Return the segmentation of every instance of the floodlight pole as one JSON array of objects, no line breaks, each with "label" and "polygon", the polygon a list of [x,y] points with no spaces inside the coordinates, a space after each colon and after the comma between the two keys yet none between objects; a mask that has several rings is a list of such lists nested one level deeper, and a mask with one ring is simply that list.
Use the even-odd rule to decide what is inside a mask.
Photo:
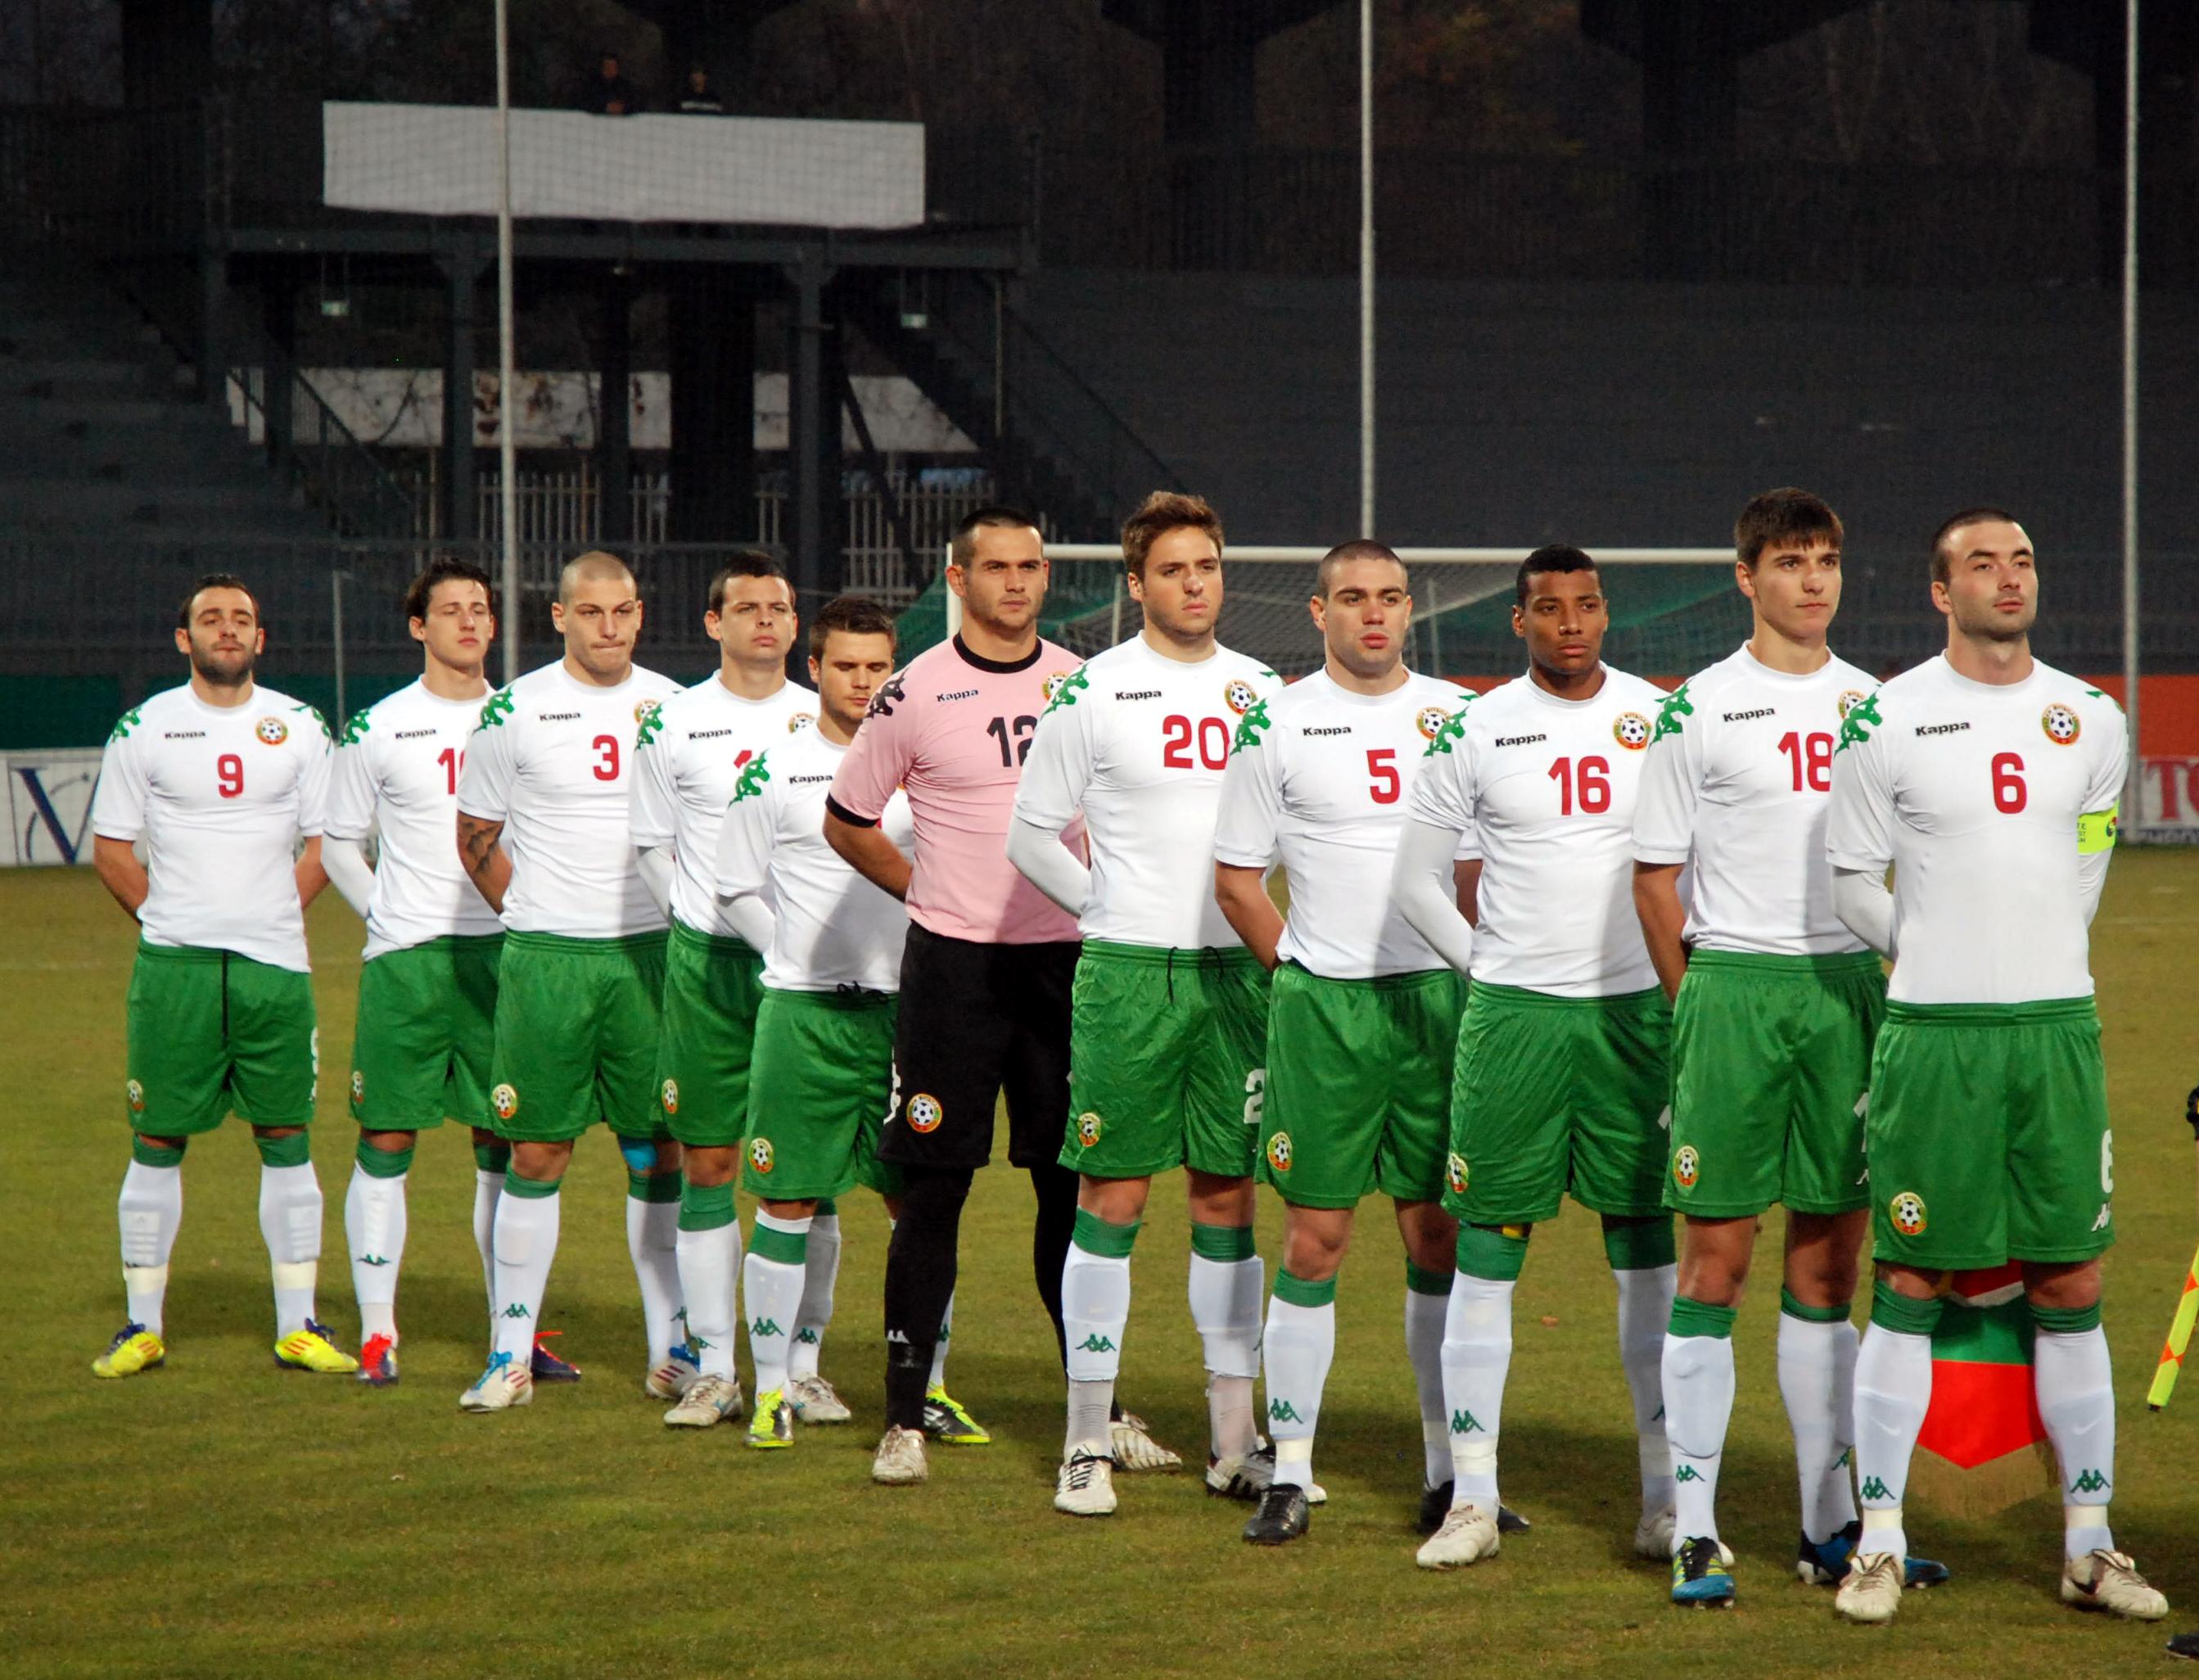
[{"label": "floodlight pole", "polygon": [[2138,334],[2139,330],[2139,0],[2126,0],[2122,285],[2122,477],[2123,665],[2125,710],[2130,737],[2129,764],[2122,800],[2122,823],[2135,833],[2142,827],[2144,770],[2140,748]]},{"label": "floodlight pole", "polygon": [[1373,0],[1360,0],[1360,102],[1361,210],[1359,268],[1360,309],[1360,535],[1372,540],[1375,534],[1375,266],[1374,121],[1373,105],[1374,36]]},{"label": "floodlight pole", "polygon": [[508,0],[495,0],[499,174],[498,257],[499,355],[499,493],[502,550],[503,646],[505,681],[510,685],[520,675],[522,607],[517,524],[516,468],[512,397],[515,373],[513,301],[513,239],[510,155]]}]

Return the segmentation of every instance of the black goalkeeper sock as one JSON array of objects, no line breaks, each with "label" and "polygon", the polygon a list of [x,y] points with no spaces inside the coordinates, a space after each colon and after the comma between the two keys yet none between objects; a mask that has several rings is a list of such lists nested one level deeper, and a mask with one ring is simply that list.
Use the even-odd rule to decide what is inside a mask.
[{"label": "black goalkeeper sock", "polygon": [[955,1289],[960,1218],[972,1183],[970,1170],[907,1169],[901,1214],[890,1244],[884,1288],[884,1313],[889,1355],[886,1381],[889,1424],[907,1428],[921,1428],[925,1393],[941,1326]]},{"label": "black goalkeeper sock", "polygon": [[1067,1345],[1062,1294],[1064,1269],[1075,1227],[1079,1178],[1076,1173],[1054,1162],[1029,1170],[1036,1206],[1032,1236],[1033,1279],[1056,1336],[1059,1355],[1065,1369]]}]

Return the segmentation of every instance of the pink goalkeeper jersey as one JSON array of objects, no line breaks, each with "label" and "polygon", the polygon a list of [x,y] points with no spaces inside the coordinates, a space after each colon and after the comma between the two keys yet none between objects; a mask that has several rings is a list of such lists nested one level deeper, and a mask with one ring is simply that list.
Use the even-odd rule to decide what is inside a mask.
[{"label": "pink goalkeeper jersey", "polygon": [[[1010,664],[980,659],[955,638],[917,656],[879,690],[833,781],[827,808],[844,820],[874,825],[897,786],[906,788],[915,826],[913,875],[907,903],[911,919],[936,934],[968,941],[1012,944],[1077,940],[1078,921],[1041,895],[1006,860],[1005,845],[1020,774],[1039,714],[1081,662],[1060,646],[1041,639],[1029,658]],[[1065,831],[1062,842],[1082,858],[1082,822]]]}]

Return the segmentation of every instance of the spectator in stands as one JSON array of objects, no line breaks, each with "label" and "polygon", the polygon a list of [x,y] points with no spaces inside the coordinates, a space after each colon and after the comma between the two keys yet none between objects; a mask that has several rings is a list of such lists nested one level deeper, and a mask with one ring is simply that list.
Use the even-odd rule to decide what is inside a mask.
[{"label": "spectator in stands", "polygon": [[599,71],[585,86],[580,108],[592,114],[621,116],[639,114],[645,107],[630,84],[622,77],[619,55],[614,51],[605,51],[601,56]]},{"label": "spectator in stands", "polygon": [[684,114],[723,114],[724,108],[707,69],[697,65],[688,72],[685,89],[680,102],[680,109]]}]

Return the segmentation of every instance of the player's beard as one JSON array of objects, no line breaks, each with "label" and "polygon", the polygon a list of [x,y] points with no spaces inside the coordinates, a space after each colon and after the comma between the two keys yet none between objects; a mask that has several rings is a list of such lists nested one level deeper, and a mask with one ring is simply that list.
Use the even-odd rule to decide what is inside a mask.
[{"label": "player's beard", "polygon": [[241,689],[251,683],[255,663],[255,655],[248,648],[226,652],[201,648],[194,642],[190,657],[194,674],[211,687]]}]

